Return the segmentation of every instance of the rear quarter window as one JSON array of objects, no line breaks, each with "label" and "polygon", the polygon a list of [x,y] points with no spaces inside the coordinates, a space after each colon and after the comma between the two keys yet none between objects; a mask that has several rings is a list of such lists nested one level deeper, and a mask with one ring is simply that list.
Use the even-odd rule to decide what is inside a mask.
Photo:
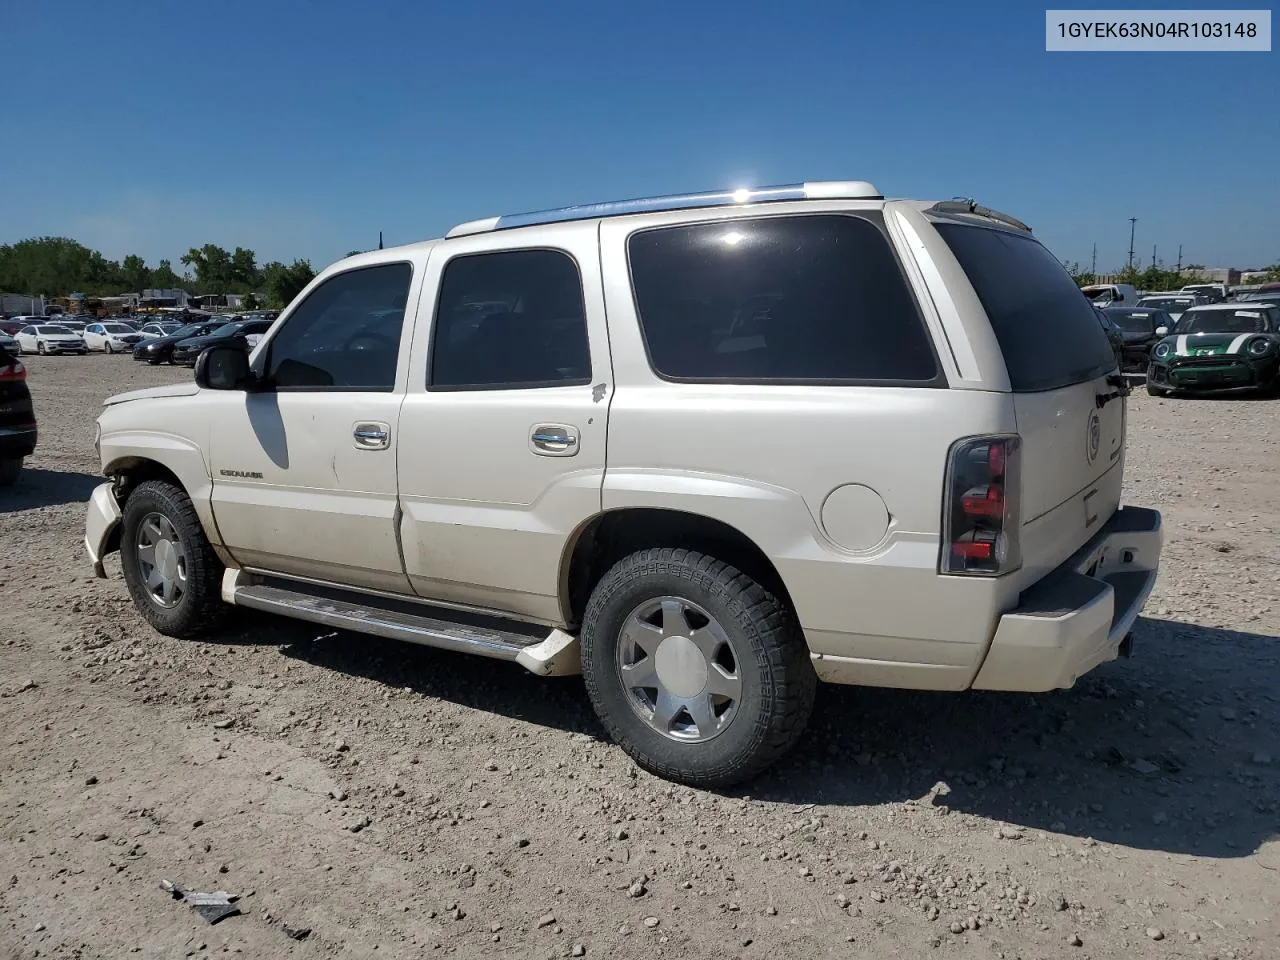
[{"label": "rear quarter window", "polygon": [[808,215],[725,220],[657,228],[636,232],[628,240],[628,257],[642,333],[652,369],[663,379],[691,382],[769,383],[872,383],[902,385],[945,385],[926,329],[882,228],[868,216]]},{"label": "rear quarter window", "polygon": [[1030,237],[985,227],[951,223],[933,224],[963,268],[985,310],[1003,354],[1012,389],[1016,392],[1049,391],[1095,379],[1115,368],[1115,355],[1090,303],[1059,262],[1044,246]]}]

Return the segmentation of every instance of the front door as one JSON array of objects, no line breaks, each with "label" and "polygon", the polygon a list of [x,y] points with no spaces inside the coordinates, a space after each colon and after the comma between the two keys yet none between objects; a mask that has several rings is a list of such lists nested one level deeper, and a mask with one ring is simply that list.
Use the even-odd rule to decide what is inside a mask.
[{"label": "front door", "polygon": [[213,415],[210,465],[213,478],[213,512],[221,540],[237,562],[246,567],[368,589],[410,593],[396,537],[398,420],[413,324],[405,322],[405,309],[426,257],[416,259],[345,270],[322,280],[281,322],[253,360],[265,377],[265,389],[247,393],[229,391],[217,395],[222,405]]},{"label": "front door", "polygon": [[539,228],[536,237],[494,234],[449,241],[449,257],[433,256],[427,276],[423,305],[423,319],[434,309],[429,352],[416,346],[401,422],[399,461],[405,566],[415,591],[427,598],[500,610],[555,624],[560,619],[560,584],[565,547],[577,529],[600,510],[608,410],[612,381],[600,277],[596,222],[579,222]]}]

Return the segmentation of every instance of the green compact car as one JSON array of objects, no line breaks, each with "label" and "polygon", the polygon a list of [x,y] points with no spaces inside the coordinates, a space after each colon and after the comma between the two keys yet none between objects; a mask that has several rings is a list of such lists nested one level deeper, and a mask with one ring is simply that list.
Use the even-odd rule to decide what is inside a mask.
[{"label": "green compact car", "polygon": [[1148,370],[1147,389],[1152,396],[1163,396],[1175,393],[1280,392],[1280,305],[1269,303],[1250,304],[1220,303],[1194,307],[1183,313],[1171,333],[1153,347]]}]

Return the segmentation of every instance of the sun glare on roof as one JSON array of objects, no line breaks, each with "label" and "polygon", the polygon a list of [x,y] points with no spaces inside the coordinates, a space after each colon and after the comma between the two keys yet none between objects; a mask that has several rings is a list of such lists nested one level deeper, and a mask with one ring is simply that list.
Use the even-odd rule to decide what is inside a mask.
[{"label": "sun glare on roof", "polygon": [[739,203],[745,203],[750,199],[751,191],[746,188],[740,188],[735,190],[734,190],[732,194],[734,202]]},{"label": "sun glare on roof", "polygon": [[742,242],[745,238],[742,233],[735,231],[730,231],[722,236],[723,242],[731,246],[735,246]]}]

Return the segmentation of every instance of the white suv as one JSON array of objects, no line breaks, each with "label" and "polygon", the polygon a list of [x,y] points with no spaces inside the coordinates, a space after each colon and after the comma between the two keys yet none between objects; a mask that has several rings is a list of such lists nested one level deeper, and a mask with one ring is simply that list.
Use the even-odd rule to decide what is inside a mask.
[{"label": "white suv", "polygon": [[1158,512],[1121,507],[1127,388],[1089,302],[1024,224],[969,202],[888,201],[860,180],[611,203],[463,223],[438,240],[357,255],[329,266],[283,313],[251,354],[232,346],[205,351],[193,382],[112,397],[99,421],[100,458],[107,477],[89,504],[86,547],[97,572],[116,549],[137,608],[160,632],[185,638],[210,628],[223,602],[336,627],[518,662],[539,675],[581,672],[604,727],[645,768],[692,784],[723,785],[760,771],[796,741],[809,717],[817,681],[938,690],[1052,690],[1128,650],[1130,629],[1154,583],[1162,543]]}]

